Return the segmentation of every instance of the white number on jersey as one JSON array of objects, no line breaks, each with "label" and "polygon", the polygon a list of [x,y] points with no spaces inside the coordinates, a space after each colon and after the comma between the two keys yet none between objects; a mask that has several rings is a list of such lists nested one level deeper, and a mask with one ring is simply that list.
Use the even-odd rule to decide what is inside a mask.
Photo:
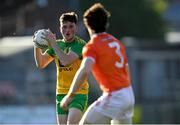
[{"label": "white number on jersey", "polygon": [[114,48],[115,46],[116,50],[117,51],[115,51],[118,56],[119,56],[120,60],[121,61],[116,61],[115,66],[118,68],[122,68],[124,63],[124,58],[120,51],[120,46],[117,42],[113,41],[115,42],[111,42],[108,44],[110,48]]}]

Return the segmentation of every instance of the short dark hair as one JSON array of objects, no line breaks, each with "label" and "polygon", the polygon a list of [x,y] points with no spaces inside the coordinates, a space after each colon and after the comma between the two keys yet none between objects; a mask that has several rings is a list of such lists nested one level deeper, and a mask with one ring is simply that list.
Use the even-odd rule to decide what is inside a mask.
[{"label": "short dark hair", "polygon": [[78,18],[77,14],[74,12],[69,12],[67,13],[63,13],[60,17],[59,19],[60,23],[67,22],[67,21],[72,22],[76,24],[77,24]]},{"label": "short dark hair", "polygon": [[91,28],[91,29],[95,31],[95,33],[107,31],[106,30],[108,22],[108,18],[110,17],[110,12],[107,11],[101,3],[96,3],[87,10],[86,11],[83,16],[85,25],[86,25]]}]

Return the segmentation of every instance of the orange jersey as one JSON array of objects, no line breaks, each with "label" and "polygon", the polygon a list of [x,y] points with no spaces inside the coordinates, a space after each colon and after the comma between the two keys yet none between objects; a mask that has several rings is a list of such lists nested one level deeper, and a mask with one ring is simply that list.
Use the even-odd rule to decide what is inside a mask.
[{"label": "orange jersey", "polygon": [[111,35],[106,33],[101,33],[93,36],[89,42],[87,43],[83,49],[83,58],[87,57],[91,57],[93,58],[95,62],[93,68],[93,74],[96,79],[100,85],[100,88],[105,92],[110,92],[121,89],[121,88],[128,87],[130,84],[130,79],[128,69],[128,64],[127,57],[125,51],[125,49],[122,43]]}]

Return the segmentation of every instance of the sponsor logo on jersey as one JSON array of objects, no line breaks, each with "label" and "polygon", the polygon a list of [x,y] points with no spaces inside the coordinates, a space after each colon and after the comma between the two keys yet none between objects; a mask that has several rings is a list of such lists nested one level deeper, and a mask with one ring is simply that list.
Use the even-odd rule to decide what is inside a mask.
[{"label": "sponsor logo on jersey", "polygon": [[71,67],[63,67],[59,68],[59,70],[60,72],[65,71],[72,71],[74,69]]}]

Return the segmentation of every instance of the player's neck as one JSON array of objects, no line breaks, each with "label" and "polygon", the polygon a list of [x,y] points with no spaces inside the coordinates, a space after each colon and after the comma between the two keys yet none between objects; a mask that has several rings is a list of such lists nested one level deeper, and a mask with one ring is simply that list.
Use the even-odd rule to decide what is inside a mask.
[{"label": "player's neck", "polygon": [[64,41],[68,43],[70,43],[74,41],[75,37],[75,36],[69,39],[64,38]]},{"label": "player's neck", "polygon": [[89,32],[90,37],[92,38],[94,36],[95,32],[92,30],[88,30]]}]

